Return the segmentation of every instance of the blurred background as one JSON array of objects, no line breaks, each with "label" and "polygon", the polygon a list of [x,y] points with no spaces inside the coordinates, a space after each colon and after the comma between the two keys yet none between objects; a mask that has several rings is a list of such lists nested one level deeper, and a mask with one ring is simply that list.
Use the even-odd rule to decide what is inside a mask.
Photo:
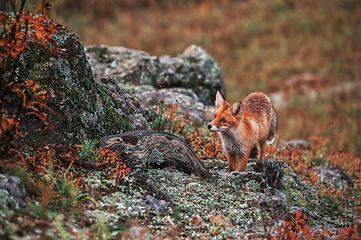
[{"label": "blurred background", "polygon": [[[227,99],[232,102],[241,100],[250,92],[261,91],[271,96],[279,116],[279,138],[288,140],[296,138],[306,140],[320,145],[320,149],[345,154],[351,159],[361,158],[361,0],[246,0],[240,1],[222,0],[103,0],[50,0],[52,8],[49,12],[50,17],[76,34],[84,45],[101,45],[122,46],[133,49],[142,50],[156,56],[165,55],[175,56],[185,50],[187,46],[193,44],[203,47],[219,64],[223,72],[227,88]],[[32,0],[29,8],[40,5],[41,1]]]}]

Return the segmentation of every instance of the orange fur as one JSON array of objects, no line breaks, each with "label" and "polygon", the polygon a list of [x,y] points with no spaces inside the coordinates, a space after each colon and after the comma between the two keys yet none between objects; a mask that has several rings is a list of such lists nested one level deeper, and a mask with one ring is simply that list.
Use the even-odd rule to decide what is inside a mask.
[{"label": "orange fur", "polygon": [[216,110],[213,119],[207,126],[210,131],[218,132],[222,142],[223,148],[227,154],[227,159],[230,171],[246,171],[247,164],[250,153],[253,147],[259,146],[260,149],[255,171],[260,171],[263,169],[266,146],[266,142],[272,142],[275,136],[275,132],[277,128],[277,116],[269,98],[264,94],[260,92],[256,92],[252,93],[245,98],[242,103],[238,102],[231,104],[227,102],[219,92],[217,92],[215,104]]}]

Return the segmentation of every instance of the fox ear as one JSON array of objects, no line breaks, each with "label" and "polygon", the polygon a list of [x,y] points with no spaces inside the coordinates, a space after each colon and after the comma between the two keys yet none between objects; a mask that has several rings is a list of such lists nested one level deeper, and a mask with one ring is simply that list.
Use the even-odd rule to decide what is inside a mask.
[{"label": "fox ear", "polygon": [[233,104],[232,107],[232,113],[234,116],[239,115],[241,115],[243,111],[242,104],[241,102],[237,102]]},{"label": "fox ear", "polygon": [[215,108],[217,109],[222,106],[224,105],[225,100],[222,95],[219,91],[217,91],[215,104]]}]

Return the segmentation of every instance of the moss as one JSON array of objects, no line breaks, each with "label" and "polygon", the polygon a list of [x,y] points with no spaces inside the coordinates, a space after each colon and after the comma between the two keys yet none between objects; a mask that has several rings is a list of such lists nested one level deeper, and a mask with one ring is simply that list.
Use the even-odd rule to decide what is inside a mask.
[{"label": "moss", "polygon": [[97,56],[98,60],[99,58],[101,63],[112,63],[113,61],[113,60],[109,58],[110,53],[109,52],[107,47],[103,47],[93,46],[89,48],[86,48],[86,51],[89,53],[96,53],[96,58]]},{"label": "moss", "polygon": [[[135,123],[139,120],[145,122],[145,118],[139,113],[131,102],[120,88],[114,89],[112,86],[105,84],[94,78],[93,74],[85,55],[83,46],[75,35],[66,30],[62,30],[57,34],[53,36],[54,40],[58,43],[60,48],[66,49],[65,53],[61,56],[55,55],[46,48],[41,45],[31,41],[20,57],[16,73],[16,81],[21,82],[31,79],[40,84],[40,89],[45,89],[51,94],[51,98],[48,99],[47,106],[57,113],[55,115],[48,111],[49,119],[49,125],[52,126],[56,133],[71,141],[78,141],[85,138],[92,139],[100,139],[102,136],[120,133],[134,129]],[[31,125],[34,116],[28,116],[29,120],[24,123],[22,127],[24,131],[27,131],[30,140],[32,133],[36,135],[34,131],[28,130],[33,128]],[[38,121],[36,128],[41,127],[41,122]],[[10,73],[6,72],[5,77],[6,79]]]}]

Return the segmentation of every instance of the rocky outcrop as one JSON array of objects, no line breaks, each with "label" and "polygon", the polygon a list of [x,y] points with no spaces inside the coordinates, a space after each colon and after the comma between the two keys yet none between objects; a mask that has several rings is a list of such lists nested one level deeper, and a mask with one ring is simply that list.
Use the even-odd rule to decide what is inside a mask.
[{"label": "rocky outcrop", "polygon": [[[40,88],[46,90],[51,95],[46,105],[51,108],[56,114],[49,113],[50,118],[49,122],[52,129],[51,131],[42,136],[48,140],[64,141],[72,139],[77,141],[85,138],[98,139],[107,135],[120,133],[134,129],[145,129],[147,124],[146,119],[142,116],[134,105],[133,102],[117,84],[115,80],[109,77],[94,78],[93,74],[84,52],[84,48],[76,35],[64,29],[55,35],[54,39],[58,44],[60,49],[64,52],[64,56],[58,56],[52,53],[48,48],[34,42],[30,42],[20,58],[17,66],[15,78],[17,82],[27,81],[31,79],[40,84]],[[39,138],[41,133],[32,132],[32,129],[36,129],[41,126],[41,121],[33,117],[26,120],[22,126],[25,138],[29,142],[36,142],[35,137]]]},{"label": "rocky outcrop", "polygon": [[171,198],[157,187],[158,184],[151,179],[145,172],[149,167],[164,168],[171,170],[177,169],[188,174],[194,173],[206,177],[211,177],[207,167],[202,163],[188,145],[184,143],[181,139],[171,134],[163,133],[162,134],[144,130],[140,130],[136,131],[132,131],[121,134],[106,136],[99,140],[98,147],[112,150],[125,157],[123,161],[132,171],[134,176],[144,189],[146,189],[160,200],[159,202],[164,201],[164,206],[168,206],[172,209],[171,212],[174,213],[174,203]]},{"label": "rocky outcrop", "polygon": [[162,100],[166,110],[172,106],[177,106],[177,115],[189,120],[196,127],[202,125],[210,119],[214,111],[214,101],[217,90],[225,94],[225,84],[222,73],[218,65],[214,60],[205,50],[200,47],[193,45],[189,47],[181,54],[176,57],[164,56],[158,57],[150,55],[142,51],[133,50],[122,47],[113,47],[103,45],[99,46],[90,46],[86,47],[86,55],[96,77],[107,76],[115,78],[120,86],[128,93],[141,102],[140,107],[155,110],[158,105]]},{"label": "rocky outcrop", "polygon": [[152,90],[161,88],[181,88],[190,89],[196,94],[199,101],[207,105],[213,105],[215,96],[218,89],[223,94],[225,94],[225,83],[223,79],[223,75],[218,64],[214,60],[203,48],[193,45],[189,46],[184,52],[176,57],[166,56],[156,57],[148,54],[142,51],[133,50],[122,47],[113,47],[102,45],[100,46],[88,46],[86,49],[86,54],[89,62],[96,76],[110,76],[116,78],[120,85],[129,93],[141,93],[147,90]]}]

